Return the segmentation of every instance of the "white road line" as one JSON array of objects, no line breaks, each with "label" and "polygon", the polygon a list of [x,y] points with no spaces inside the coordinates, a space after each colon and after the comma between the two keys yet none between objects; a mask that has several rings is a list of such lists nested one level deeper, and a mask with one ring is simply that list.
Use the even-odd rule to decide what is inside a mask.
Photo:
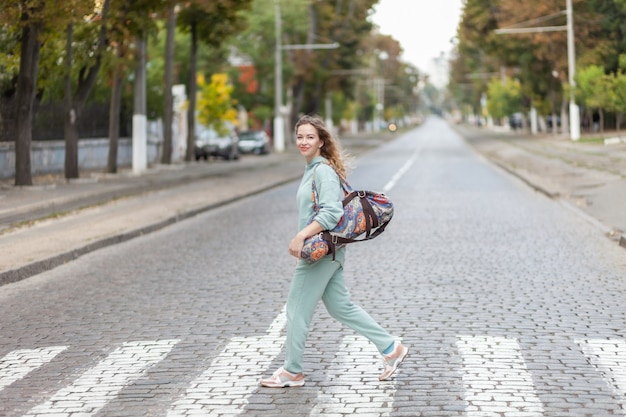
[{"label": "white road line", "polygon": [[142,375],[148,368],[162,360],[179,340],[160,340],[158,341],[138,341],[125,343],[97,365],[84,373],[70,385],[58,391],[50,400],[32,409],[26,416],[47,416],[52,415],[59,417],[74,415],[88,416],[96,413],[110,401],[114,399],[125,386]]},{"label": "white road line", "polygon": [[388,183],[383,187],[382,192],[387,193],[393,188],[400,179],[410,168],[416,160],[422,148],[418,148],[412,155],[408,161],[396,172]]},{"label": "white road line", "polygon": [[465,389],[466,413],[467,417],[479,417],[509,415],[514,415],[518,417],[543,416],[543,406],[535,391],[531,375],[527,369],[517,340],[500,337],[484,336],[457,336],[457,347],[463,361],[462,376],[463,384]]},{"label": "white road line", "polygon": [[0,361],[0,390],[20,379],[24,377],[29,373],[52,360],[54,357],[67,348],[66,346],[53,346],[36,349],[26,349],[16,350],[4,356]]},{"label": "white road line", "polygon": [[607,384],[614,392],[621,406],[626,410],[626,341],[619,339],[600,339],[582,340],[575,340],[581,347],[585,355],[590,361],[601,373],[603,378]]},{"label": "white road line", "polygon": [[314,416],[344,415],[348,413],[352,415],[364,415],[389,416],[393,410],[393,401],[396,390],[394,380],[378,382],[378,371],[382,371],[380,355],[374,346],[366,339],[361,336],[348,336],[343,339],[341,347],[335,357],[327,375],[327,380],[318,396],[315,406],[309,415]]},{"label": "white road line", "polygon": [[245,407],[248,403],[248,397],[259,387],[259,381],[271,363],[280,352],[284,343],[284,337],[281,332],[286,323],[286,311],[284,307],[282,311],[275,319],[264,336],[252,337],[236,337],[231,340],[218,356],[214,359],[209,368],[191,383],[184,396],[173,404],[168,412],[167,417],[186,416],[196,413],[203,415],[237,415],[243,412]]}]

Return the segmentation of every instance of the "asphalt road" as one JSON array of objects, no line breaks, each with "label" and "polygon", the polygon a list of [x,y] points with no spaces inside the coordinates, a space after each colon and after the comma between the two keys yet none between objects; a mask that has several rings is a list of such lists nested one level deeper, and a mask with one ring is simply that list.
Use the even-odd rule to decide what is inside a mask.
[{"label": "asphalt road", "polygon": [[350,180],[353,186],[386,191],[396,205],[396,215],[384,234],[375,240],[349,247],[345,274],[353,298],[412,350],[393,381],[379,382],[380,361],[371,345],[330,318],[321,306],[314,319],[305,357],[307,386],[283,391],[258,387],[257,380],[281,364],[285,319],[283,308],[294,263],[286,247],[295,230],[295,181],[214,209],[152,233],[84,255],[71,262],[25,280],[0,287],[0,416],[65,416],[348,416],[607,416],[624,414],[626,385],[626,312],[623,249],[599,233],[594,225],[482,159],[442,121],[430,118],[424,125],[360,158]]}]

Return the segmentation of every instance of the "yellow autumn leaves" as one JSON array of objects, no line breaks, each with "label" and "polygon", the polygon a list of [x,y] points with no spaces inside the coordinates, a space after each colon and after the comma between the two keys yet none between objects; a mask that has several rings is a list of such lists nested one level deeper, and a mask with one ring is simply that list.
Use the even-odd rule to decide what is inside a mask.
[{"label": "yellow autumn leaves", "polygon": [[217,73],[210,76],[212,77],[208,83],[203,74],[198,74],[197,79],[198,88],[197,115],[198,121],[204,125],[211,127],[217,131],[223,133],[228,130],[227,125],[237,125],[237,119],[236,100],[231,98],[233,87],[229,80],[228,75],[224,73]]}]

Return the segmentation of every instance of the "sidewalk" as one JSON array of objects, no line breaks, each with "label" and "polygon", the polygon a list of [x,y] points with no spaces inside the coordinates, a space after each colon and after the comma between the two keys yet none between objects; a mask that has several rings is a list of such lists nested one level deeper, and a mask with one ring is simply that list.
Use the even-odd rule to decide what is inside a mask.
[{"label": "sidewalk", "polygon": [[573,142],[565,135],[544,134],[533,136],[526,132],[505,131],[500,132],[468,125],[457,125],[453,128],[465,138],[472,147],[490,161],[516,176],[536,190],[561,203],[568,208],[578,212],[601,229],[611,239],[626,247],[626,168],[626,143],[606,145],[602,142]]},{"label": "sidewalk", "polygon": [[[133,175],[130,169],[121,170],[119,174],[81,173],[81,178],[67,182],[62,175],[36,177],[32,187],[15,187],[12,180],[0,181],[0,285],[21,280],[53,268],[92,251],[148,233],[209,210],[295,180],[301,177],[304,166],[303,160],[294,147],[281,154],[273,153],[265,156],[243,155],[239,161],[214,160],[154,166],[141,175]],[[372,137],[362,140],[351,138],[345,139],[345,147],[354,155],[369,151],[382,142]]]},{"label": "sidewalk", "polygon": [[[275,153],[265,156],[245,156],[234,162],[220,161],[179,163],[168,166],[157,166],[138,176],[132,174],[128,169],[113,175],[97,173],[85,174],[83,178],[68,183],[60,176],[38,177],[33,187],[13,187],[13,180],[0,182],[0,285],[21,280],[48,270],[92,251],[148,233],[211,209],[298,179],[302,174],[303,162],[293,148],[282,154]],[[571,142],[559,137],[535,137],[514,133],[498,133],[469,126],[454,126],[456,130],[479,152],[496,164],[520,178],[532,187],[586,215],[610,237],[626,247],[626,240],[622,235],[626,229],[626,145],[595,145]],[[342,139],[344,146],[354,155],[369,151],[393,136],[386,133],[384,139],[358,137]]]}]

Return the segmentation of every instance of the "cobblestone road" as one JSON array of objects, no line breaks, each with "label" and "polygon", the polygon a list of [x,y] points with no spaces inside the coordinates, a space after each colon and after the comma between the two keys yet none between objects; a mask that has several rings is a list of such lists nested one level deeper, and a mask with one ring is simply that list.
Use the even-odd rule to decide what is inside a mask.
[{"label": "cobblestone road", "polygon": [[431,118],[424,126],[359,159],[351,180],[353,186],[387,191],[397,207],[395,217],[381,238],[349,248],[346,276],[353,298],[412,350],[394,380],[379,383],[380,361],[371,345],[330,318],[321,307],[313,322],[305,359],[306,387],[286,390],[261,389],[256,382],[281,364],[285,320],[283,308],[294,262],[285,249],[295,227],[295,183],[211,211],[146,236],[95,252],[48,272],[0,288],[0,416],[232,416],[599,416],[626,415],[626,262],[623,249],[611,243],[588,222],[481,159],[443,122]]}]

